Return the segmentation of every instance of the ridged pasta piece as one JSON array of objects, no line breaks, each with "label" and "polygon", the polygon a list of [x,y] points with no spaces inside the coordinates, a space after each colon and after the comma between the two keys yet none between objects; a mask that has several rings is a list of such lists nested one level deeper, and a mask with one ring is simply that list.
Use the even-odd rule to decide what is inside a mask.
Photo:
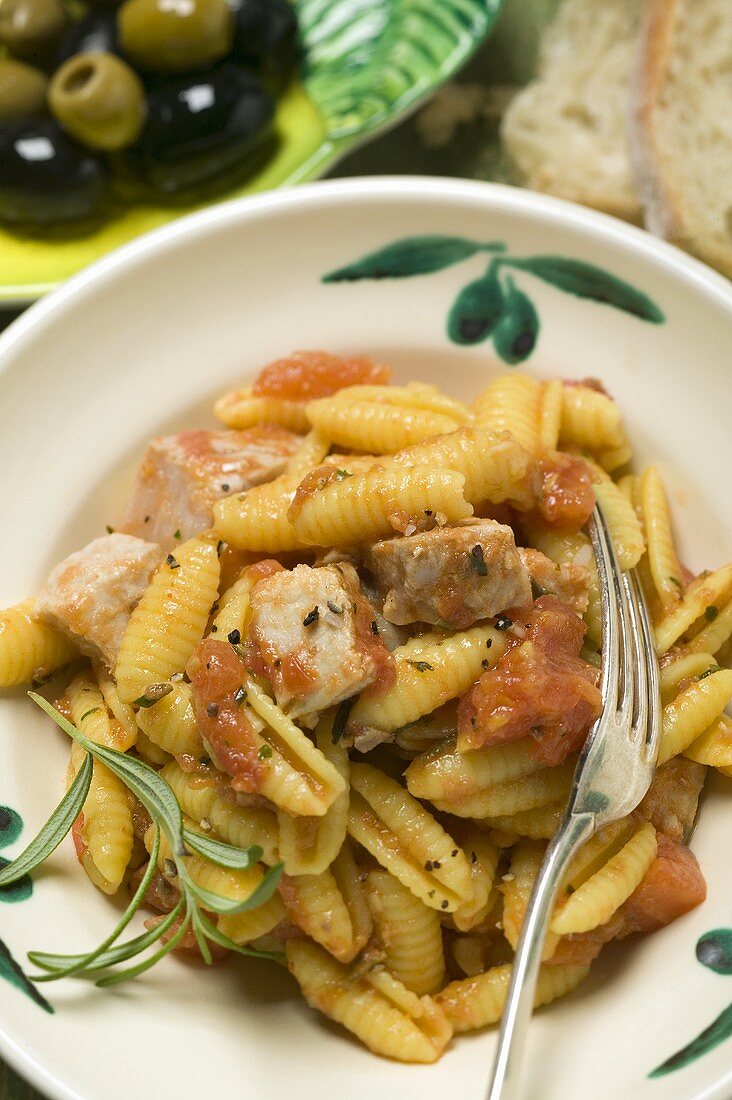
[{"label": "ridged pasta piece", "polygon": [[472,897],[461,905],[452,915],[455,926],[459,931],[466,931],[480,924],[485,918],[492,904],[493,890],[500,850],[484,833],[472,830],[463,837],[462,847],[469,862],[473,892]]},{"label": "ridged pasta piece", "polygon": [[551,931],[559,935],[564,935],[588,932],[606,923],[638,886],[656,856],[658,848],[655,829],[649,822],[644,822],[637,830],[631,839],[605,865],[578,888],[555,914],[550,925]]},{"label": "ridged pasta piece", "polygon": [[[545,845],[541,842],[522,840],[511,850],[509,871],[503,876],[499,886],[504,898],[502,917],[502,923],[504,934],[511,946],[516,949],[529,901],[544,855]],[[558,937],[554,932],[548,931],[545,941],[542,956],[543,960],[550,959],[556,949]]]},{"label": "ridged pasta piece", "polygon": [[272,754],[262,761],[261,793],[281,809],[296,815],[322,817],[339,796],[347,790],[346,781],[336,767],[312,742],[307,736],[255,682],[249,678],[246,682],[247,702],[265,723],[260,739],[261,744],[268,744]]},{"label": "ridged pasta piece", "polygon": [[558,565],[580,565],[588,570],[589,581],[588,607],[583,617],[587,626],[587,644],[599,646],[602,639],[602,615],[600,583],[596,565],[589,538],[582,532],[567,533],[553,529],[542,523],[533,522],[524,524],[529,544],[542,552]]},{"label": "ridged pasta piece", "polygon": [[516,372],[501,374],[476,398],[473,407],[477,425],[495,431],[509,431],[530,454],[535,454],[539,448],[539,423],[542,392],[541,384],[529,376]]},{"label": "ridged pasta piece", "polygon": [[472,504],[487,501],[498,504],[508,500],[526,508],[532,503],[530,477],[533,466],[530,455],[513,436],[505,432],[499,433],[477,428],[462,428],[453,432],[404,449],[393,456],[393,462],[405,465],[428,465],[455,470],[465,477],[464,496]]},{"label": "ridged pasta piece", "polygon": [[716,654],[729,639],[732,634],[732,600],[728,600],[723,606],[716,608],[716,612],[706,612],[702,628],[687,642],[686,649],[693,651],[706,651]]},{"label": "ridged pasta piece", "polygon": [[621,570],[628,570],[636,566],[645,552],[645,541],[642,528],[634,507],[617,485],[601,467],[583,455],[584,460],[590,469],[596,498],[601,508],[614,545]]},{"label": "ridged pasta piece", "polygon": [[[262,883],[264,872],[262,866],[258,864],[245,870],[222,867],[197,853],[182,857],[186,870],[194,884],[224,898],[238,902],[246,901]],[[161,834],[158,858],[158,868],[173,885],[179,888],[179,878],[171,857],[172,853],[167,838]],[[155,827],[150,825],[143,839],[147,850],[150,854],[153,846]],[[184,818],[184,824],[188,827],[200,832],[193,822]]]},{"label": "ridged pasta piece", "polygon": [[563,390],[561,425],[559,439],[561,448],[574,446],[598,455],[604,452],[620,451],[628,446],[628,439],[623,425],[619,406],[609,397],[593,388],[581,385],[564,385]]},{"label": "ridged pasta piece", "polygon": [[732,696],[732,670],[722,669],[689,685],[670,703],[662,709],[662,729],[658,759],[658,766],[685,750],[720,716]]},{"label": "ridged pasta piece", "polygon": [[328,454],[331,445],[328,437],[316,428],[312,428],[303,438],[297,449],[287,462],[283,472],[285,476],[297,476],[301,478],[312,469],[322,463]]},{"label": "ridged pasta piece", "polygon": [[278,424],[294,432],[303,433],[307,431],[310,425],[305,410],[305,402],[290,400],[268,396],[253,396],[250,388],[241,388],[227,393],[217,400],[214,406],[214,415],[229,428],[243,430],[264,423]]},{"label": "ridged pasta piece", "polygon": [[546,768],[520,778],[499,784],[465,795],[458,794],[451,798],[432,798],[433,803],[437,809],[460,817],[481,819],[505,816],[566,800],[569,794],[576,761],[574,755],[558,766]]},{"label": "ridged pasta piece", "polygon": [[289,919],[310,937],[336,958],[345,963],[352,961],[364,945],[356,936],[349,908],[333,874],[329,869],[317,875],[282,876],[279,888]]},{"label": "ridged pasta piece", "polygon": [[379,693],[365,689],[350,713],[350,727],[371,727],[384,731],[393,731],[433,711],[442,704],[466,691],[479,677],[484,669],[495,664],[506,647],[505,634],[489,626],[478,626],[444,637],[434,635],[411,642],[392,651],[396,674],[395,682],[386,690]]},{"label": "ridged pasta piece", "polygon": [[311,401],[306,408],[310,422],[337,445],[359,451],[391,454],[411,444],[420,442],[432,436],[452,431],[459,426],[459,420],[428,409],[357,400],[336,396]]},{"label": "ridged pasta piece", "polygon": [[417,757],[408,767],[405,774],[408,789],[416,798],[433,800],[438,799],[450,801],[475,795],[485,789],[538,772],[544,766],[530,754],[531,739],[525,738],[518,741],[497,745],[486,749],[459,753],[452,742],[443,743]]},{"label": "ridged pasta piece", "polygon": [[711,724],[709,728],[691,743],[684,753],[686,757],[699,763],[718,768],[732,767],[732,719],[724,713],[720,719]]},{"label": "ridged pasta piece", "polygon": [[540,451],[554,451],[558,449],[563,406],[563,397],[564,385],[560,379],[553,379],[543,383],[541,395],[539,418],[538,445]]},{"label": "ridged pasta piece", "polygon": [[116,683],[102,661],[93,661],[93,667],[94,675],[108,710],[124,730],[128,740],[127,748],[135,745],[139,734],[135,709],[129,704],[123,703],[119,697]]},{"label": "ridged pasta piece", "polygon": [[138,733],[135,746],[137,755],[146,763],[156,768],[160,768],[173,759],[171,755],[154,743],[143,731],[138,729]]},{"label": "ridged pasta piece", "polygon": [[29,599],[21,603],[0,612],[0,688],[7,688],[40,679],[61,668],[79,656],[77,649],[70,641],[51,627],[34,619],[32,615],[35,600]]},{"label": "ridged pasta piece", "polygon": [[267,483],[255,486],[244,493],[225,497],[214,505],[214,525],[221,537],[233,546],[239,549],[275,554],[303,549],[307,546],[298,536],[288,518],[287,513],[301,478],[300,474],[283,474]]},{"label": "ridged pasta piece", "polygon": [[151,741],[172,756],[184,755],[202,759],[206,754],[196,722],[193,709],[191,685],[181,680],[173,685],[173,691],[164,696],[148,708],[140,708],[137,714],[138,725]]},{"label": "ridged pasta piece", "polygon": [[172,675],[183,671],[197,643],[203,635],[211,606],[216,598],[219,581],[219,562],[215,538],[208,534],[192,538],[184,543],[158,567],[148,588],[133,611],[120,648],[115,674],[121,701],[129,703],[142,696],[147,685],[167,680]]},{"label": "ridged pasta piece", "polygon": [[409,1063],[430,1063],[436,1061],[450,1040],[452,1033],[443,1013],[431,998],[425,996],[419,999],[420,1011],[416,1018],[408,1015],[395,1006],[394,1002],[376,990],[362,977],[355,977],[350,970],[330,957],[323,949],[304,941],[293,941],[285,945],[289,969],[298,982],[308,1003],[352,1032],[374,1053]]},{"label": "ridged pasta piece", "polygon": [[338,400],[349,403],[366,401],[400,407],[423,409],[448,416],[459,424],[469,423],[472,419],[472,414],[469,409],[462,401],[444,394],[434,385],[418,382],[410,382],[403,386],[389,385],[354,385],[338,391],[336,396]]},{"label": "ridged pasta piece", "polygon": [[606,862],[623,848],[636,832],[637,824],[632,817],[628,816],[605,826],[581,846],[570,862],[563,880],[559,898],[563,901],[605,866]]},{"label": "ridged pasta piece", "polygon": [[554,836],[565,808],[562,803],[556,803],[517,812],[511,815],[498,816],[484,819],[482,823],[485,827],[513,834],[518,837],[525,837],[531,839],[549,839]]},{"label": "ridged pasta piece", "polygon": [[262,807],[243,807],[227,801],[219,795],[215,784],[204,785],[196,774],[184,772],[176,762],[168,762],[160,773],[172,789],[184,813],[194,820],[204,832],[212,831],[223,841],[236,847],[247,848],[255,844],[262,848],[262,861],[271,866],[280,859],[277,819],[272,810]]},{"label": "ridged pasta piece", "polygon": [[468,977],[474,977],[484,973],[489,967],[489,959],[495,946],[492,937],[479,934],[474,935],[459,935],[450,940],[449,949],[451,956],[459,970]]},{"label": "ridged pasta piece", "polygon": [[330,866],[330,871],[346,904],[351,920],[353,940],[358,952],[368,943],[373,931],[373,923],[364,888],[363,874],[354,857],[353,850],[353,842],[347,837],[337,857]]},{"label": "ridged pasta piece", "polygon": [[471,877],[466,857],[455,841],[450,837],[429,812],[395,781],[368,764],[351,764],[351,794],[348,829],[351,836],[372,854],[378,862],[430,908],[453,911],[471,896]]},{"label": "ridged pasta piece", "polygon": [[291,506],[288,515],[297,536],[305,544],[316,546],[340,546],[372,541],[382,536],[393,534],[396,528],[406,526],[411,517],[422,519],[426,510],[442,514],[449,523],[472,515],[472,508],[463,497],[464,477],[456,471],[423,465],[406,467],[392,463],[386,466],[377,466],[364,473],[329,482],[325,487]]},{"label": "ridged pasta piece", "polygon": [[418,995],[435,992],[443,982],[445,967],[440,919],[436,911],[426,906],[388,871],[376,870],[369,873],[366,883],[366,893],[387,969],[405,987]]},{"label": "ridged pasta piece", "polygon": [[72,720],[75,726],[93,743],[124,752],[135,744],[136,734],[132,737],[119,722],[109,714],[104,697],[96,681],[90,673],[81,672],[71,681],[66,690]]},{"label": "ridged pasta piece", "polygon": [[[475,977],[451,982],[434,998],[442,1008],[457,1034],[477,1029],[499,1022],[501,1017],[511,977],[511,964],[504,964],[493,968]],[[548,1004],[574,990],[589,972],[589,966],[577,966],[545,965],[540,970],[534,1004],[535,1008]]]},{"label": "ridged pasta piece", "polygon": [[[81,812],[74,826],[75,836],[78,840],[77,850],[84,870],[94,885],[106,894],[115,894],[121,884],[132,853],[133,843],[133,831],[131,798],[125,785],[102,763],[94,760],[91,784]],[[68,781],[69,786],[86,757],[86,753],[75,741],[72,745]]]},{"label": "ridged pasta piece", "polygon": [[666,493],[658,471],[653,466],[646,468],[640,480],[639,494],[647,545],[648,562],[654,585],[662,604],[666,609],[677,605],[681,598],[681,583],[682,569],[676,552],[671,525],[671,517]]},{"label": "ridged pasta piece", "polygon": [[250,609],[249,596],[252,585],[248,575],[248,570],[244,570],[243,574],[222,594],[218,601],[218,610],[212,623],[210,633],[225,639],[233,630],[238,630],[243,637],[245,630],[245,624]]},{"label": "ridged pasta piece", "polygon": [[661,655],[669,650],[679,638],[703,616],[709,615],[708,609],[723,607],[732,596],[732,563],[728,563],[716,570],[700,574],[687,587],[679,604],[666,613],[660,621],[655,624],[654,631],[657,653]]},{"label": "ridged pasta piece", "polygon": [[329,867],[340,851],[347,834],[349,761],[347,750],[342,744],[333,744],[332,739],[333,720],[331,716],[320,721],[315,734],[316,746],[344,779],[345,789],[337,796],[324,815],[317,817],[294,816],[282,811],[278,812],[280,843],[280,858],[284,861],[285,872],[290,875],[318,875]]},{"label": "ridged pasta piece", "polygon": [[217,924],[219,930],[237,944],[248,944],[268,934],[287,917],[285,907],[279,894],[274,894],[268,901],[254,909],[240,913],[219,916]]},{"label": "ridged pasta piece", "polygon": [[660,683],[662,703],[665,705],[673,700],[677,693],[681,681],[697,677],[716,665],[715,658],[710,652],[683,652],[671,662],[663,664],[660,670]]}]

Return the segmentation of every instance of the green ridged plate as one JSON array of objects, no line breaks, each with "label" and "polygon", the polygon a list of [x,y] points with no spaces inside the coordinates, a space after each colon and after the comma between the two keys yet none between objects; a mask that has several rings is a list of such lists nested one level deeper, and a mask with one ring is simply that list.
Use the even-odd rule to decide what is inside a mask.
[{"label": "green ridged plate", "polygon": [[296,0],[304,50],[300,79],[279,99],[276,120],[278,144],[273,156],[253,175],[215,196],[182,205],[160,205],[148,202],[110,205],[103,220],[81,233],[58,230],[52,235],[27,236],[0,230],[0,304],[24,303],[39,297],[94,260],[144,232],[211,203],[317,178],[352,148],[395,123],[446,80],[469,57],[494,24],[504,0]]}]

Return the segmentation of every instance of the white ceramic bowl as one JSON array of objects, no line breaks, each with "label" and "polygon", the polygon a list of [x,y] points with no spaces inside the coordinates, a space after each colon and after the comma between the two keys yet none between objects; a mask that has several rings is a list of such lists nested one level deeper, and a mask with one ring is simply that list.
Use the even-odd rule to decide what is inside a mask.
[{"label": "white ceramic bowl", "polygon": [[[732,489],[725,469],[729,454],[729,349],[732,344],[732,291],[728,283],[676,250],[611,219],[522,191],[455,180],[381,179],[319,184],[214,208],[145,237],[103,260],[28,311],[0,340],[0,515],[0,607],[35,591],[51,564],[113,523],[137,457],[151,434],[211,422],[211,398],[273,357],[301,347],[370,353],[396,365],[399,376],[434,380],[456,395],[474,393],[501,365],[490,342],[458,347],[446,334],[447,313],[460,288],[486,270],[486,256],[478,253],[439,271],[397,280],[324,283],[321,276],[404,236],[438,234],[505,243],[510,256],[554,255],[592,263],[647,294],[666,319],[658,324],[557,289],[524,270],[514,271],[516,283],[533,300],[540,324],[536,348],[523,366],[539,375],[600,376],[622,405],[640,462],[653,456],[670,485],[684,557],[691,567],[715,566],[732,555]],[[378,1097],[393,1100],[418,1092],[423,1100],[482,1099],[494,1041],[492,1034],[462,1038],[435,1067],[408,1067],[375,1058],[305,1007],[289,978],[272,965],[245,961],[209,971],[174,959],[114,993],[70,981],[45,989],[56,1010],[51,1016],[0,976],[0,1053],[49,1096],[89,1100],[209,1098],[232,1094],[269,1100]],[[732,982],[699,965],[694,956],[697,937],[732,917],[725,790],[721,782],[708,793],[693,844],[709,882],[709,901],[656,936],[609,950],[576,995],[539,1014],[532,1030],[526,1096],[543,1100],[710,1099],[732,1096],[732,1043],[719,1045],[674,1074],[649,1080],[648,1072],[710,1024],[732,999]],[[0,906],[0,934],[18,961],[31,948],[70,951],[93,947],[112,926],[113,904],[92,890],[76,864],[69,839],[36,877],[32,899]],[[0,801],[21,813],[26,831],[4,855],[16,854],[47,816],[62,791],[67,748],[61,735],[19,695],[1,700]]]}]

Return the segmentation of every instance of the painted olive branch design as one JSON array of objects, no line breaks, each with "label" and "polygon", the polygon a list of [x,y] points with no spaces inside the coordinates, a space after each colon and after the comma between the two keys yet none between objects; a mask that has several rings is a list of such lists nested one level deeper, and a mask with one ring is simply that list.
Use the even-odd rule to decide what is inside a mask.
[{"label": "painted olive branch design", "polygon": [[509,365],[516,365],[531,356],[538,338],[540,321],[535,305],[509,272],[525,272],[569,294],[616,308],[648,323],[662,324],[665,315],[647,295],[629,283],[593,264],[561,256],[545,255],[523,257],[508,255],[506,243],[499,241],[480,242],[466,238],[441,235],[426,235],[403,238],[323,276],[323,283],[332,283],[404,278],[435,273],[481,253],[494,253],[484,274],[462,288],[450,308],[447,320],[447,335],[452,342],[462,346],[471,346],[492,339],[496,353]]}]

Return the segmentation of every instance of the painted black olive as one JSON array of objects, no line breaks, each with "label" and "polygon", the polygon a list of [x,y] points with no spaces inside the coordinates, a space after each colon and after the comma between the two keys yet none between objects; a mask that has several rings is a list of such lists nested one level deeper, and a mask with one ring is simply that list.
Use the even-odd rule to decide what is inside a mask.
[{"label": "painted black olive", "polygon": [[107,180],[107,171],[103,161],[71,140],[52,119],[39,119],[10,125],[0,130],[0,220],[13,224],[28,225],[48,225],[80,219],[92,214],[105,194]]},{"label": "painted black olive", "polygon": [[173,79],[151,88],[148,95],[148,115],[140,137],[130,151],[129,163],[143,180],[157,189],[171,194],[205,182],[237,164],[249,153],[261,145],[270,134],[274,108],[274,100],[251,73],[231,64],[224,64],[205,74]]},{"label": "painted black olive", "polygon": [[297,57],[297,18],[289,0],[230,0],[235,12],[235,25],[232,55],[235,59],[251,66],[266,75],[281,75],[292,69]]},{"label": "painted black olive", "polygon": [[98,52],[120,54],[117,26],[117,17],[115,12],[100,10],[91,13],[78,22],[71,25],[61,37],[56,56],[56,66],[58,67],[69,58],[81,53]]}]

